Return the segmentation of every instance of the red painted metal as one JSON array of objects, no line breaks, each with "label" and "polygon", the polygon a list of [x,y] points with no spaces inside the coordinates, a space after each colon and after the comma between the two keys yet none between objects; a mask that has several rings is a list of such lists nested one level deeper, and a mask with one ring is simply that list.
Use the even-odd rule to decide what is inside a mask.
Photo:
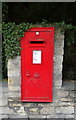
[{"label": "red painted metal", "polygon": [[[21,101],[36,102],[52,102],[52,88],[53,70],[53,63],[54,45],[54,27],[34,27],[36,28],[32,28],[26,31],[23,38],[21,40],[21,49],[22,47],[21,54]],[[37,63],[35,63],[36,60]],[[34,60],[35,58],[35,61]]]}]

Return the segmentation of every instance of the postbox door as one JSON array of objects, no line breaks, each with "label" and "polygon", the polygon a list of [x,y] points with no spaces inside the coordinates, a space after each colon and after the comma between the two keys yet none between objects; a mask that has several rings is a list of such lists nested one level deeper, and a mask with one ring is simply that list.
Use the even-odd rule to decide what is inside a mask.
[{"label": "postbox door", "polygon": [[38,36],[36,35],[36,31],[30,31],[26,32],[24,38],[22,40],[21,45],[22,49],[21,54],[21,71],[22,76],[21,87],[22,92],[21,93],[22,101],[26,101],[41,102],[52,102],[52,81],[53,65],[53,57],[54,35],[54,31],[52,30],[50,31],[40,31]]}]

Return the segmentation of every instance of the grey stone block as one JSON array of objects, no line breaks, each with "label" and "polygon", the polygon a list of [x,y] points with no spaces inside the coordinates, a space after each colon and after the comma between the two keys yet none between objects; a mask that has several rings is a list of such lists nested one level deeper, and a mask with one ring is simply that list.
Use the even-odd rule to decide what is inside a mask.
[{"label": "grey stone block", "polygon": [[0,113],[4,115],[13,114],[14,114],[14,111],[8,107],[7,106],[5,107],[0,107]]},{"label": "grey stone block", "polygon": [[53,81],[60,80],[62,81],[62,72],[57,73],[59,74],[53,73]]},{"label": "grey stone block", "polygon": [[0,113],[0,120],[8,120],[8,115],[1,115]]},{"label": "grey stone block", "polygon": [[58,101],[55,106],[58,107],[56,106],[60,107],[64,107],[71,106],[72,107],[73,106],[74,108],[74,103],[72,102],[64,102]]},{"label": "grey stone block", "polygon": [[8,92],[3,92],[2,95],[2,97],[7,98],[8,98]]},{"label": "grey stone block", "polygon": [[46,115],[29,115],[29,120],[46,120]]},{"label": "grey stone block", "polygon": [[20,86],[21,82],[21,77],[19,76],[8,76],[8,89],[9,87],[10,86],[14,86],[12,87]]},{"label": "grey stone block", "polygon": [[9,91],[13,92],[17,91],[15,92],[21,92],[21,86],[20,85],[18,86],[13,85],[9,85]]},{"label": "grey stone block", "polygon": [[7,106],[8,102],[8,97],[2,97],[0,100],[0,106]]},{"label": "grey stone block", "polygon": [[[20,73],[21,75],[20,70],[21,72],[20,68],[21,70],[20,65],[20,56],[18,56],[13,59],[9,59],[8,62],[8,86],[13,85],[11,86],[15,87],[20,85],[21,78]],[[9,89],[10,91],[10,86]]]},{"label": "grey stone block", "polygon": [[56,39],[54,45],[54,54],[57,55],[63,55],[64,54],[64,37],[62,35],[63,38],[59,39]]},{"label": "grey stone block", "polygon": [[47,120],[58,120],[58,118],[59,120],[58,115],[47,115]]},{"label": "grey stone block", "polygon": [[63,40],[64,38],[64,33],[61,33],[61,29],[55,29],[55,40]]},{"label": "grey stone block", "polygon": [[62,75],[62,67],[63,67],[61,63],[60,65],[56,66],[54,66],[54,74],[56,74],[61,73]]},{"label": "grey stone block", "polygon": [[54,55],[53,60],[54,58],[54,66],[57,66],[62,64],[63,60],[63,56],[59,55]]},{"label": "grey stone block", "polygon": [[18,119],[23,120],[21,119],[25,120],[28,120],[28,116],[26,115],[21,115],[15,114],[17,115],[12,114],[14,115],[9,115],[10,120],[15,120],[13,119],[20,120]]},{"label": "grey stone block", "polygon": [[55,107],[56,103],[55,105],[55,102],[50,102],[52,103],[40,103],[38,104],[38,108],[43,109],[41,108],[50,107]]},{"label": "grey stone block", "polygon": [[56,118],[52,116],[49,116],[51,117],[46,119],[49,120],[64,120],[64,118]]},{"label": "grey stone block", "polygon": [[64,118],[54,118],[50,117],[52,118],[47,118],[47,120],[64,120]]},{"label": "grey stone block", "polygon": [[28,116],[26,115],[21,115],[15,114],[17,115],[12,114],[14,115],[9,115],[9,119],[12,120],[28,120]]},{"label": "grey stone block", "polygon": [[58,55],[59,56],[55,55],[57,56],[54,56],[54,64],[53,77],[53,86],[62,86],[62,69],[63,65],[62,67],[63,56]]},{"label": "grey stone block", "polygon": [[64,91],[60,90],[58,91],[57,92],[57,96],[60,97],[66,97],[70,94],[69,93],[68,91]]},{"label": "grey stone block", "polygon": [[2,87],[2,95],[4,93],[8,93],[8,87]]},{"label": "grey stone block", "polygon": [[47,119],[41,118],[31,118],[28,120],[45,120]]},{"label": "grey stone block", "polygon": [[[15,58],[11,59],[8,60],[8,66],[7,64],[8,70],[13,70],[11,69],[15,70],[15,68],[18,72],[17,68],[20,68],[20,58],[21,60],[20,56],[16,56]],[[12,74],[13,74],[13,73],[12,72]]]},{"label": "grey stone block", "polygon": [[28,120],[45,120],[47,119],[41,118],[31,118]]},{"label": "grey stone block", "polygon": [[[60,105],[60,102],[64,104],[63,102],[67,102],[71,101],[72,103],[72,99],[68,98],[69,92],[70,91],[65,91],[61,89],[63,88],[58,89],[60,88],[53,88],[53,102],[57,102],[59,103],[55,106],[59,105],[58,106]],[[66,103],[65,104],[66,106]]]},{"label": "grey stone block", "polygon": [[40,114],[55,114],[55,112],[54,107],[44,107],[40,110]]},{"label": "grey stone block", "polygon": [[20,68],[17,67],[17,66],[13,68],[11,65],[11,71],[9,68],[8,73],[8,75],[9,77],[14,76],[20,76]]},{"label": "grey stone block", "polygon": [[74,107],[73,106],[71,107],[72,106],[69,106],[65,107],[56,107],[55,111],[56,109],[56,113],[63,114],[73,114],[74,112]]},{"label": "grey stone block", "polygon": [[55,46],[54,53],[56,55],[61,55],[61,57],[64,53],[64,48],[61,46]]},{"label": "grey stone block", "polygon": [[55,79],[57,80],[53,80],[53,87],[60,87],[61,89],[62,85],[62,80],[60,79]]},{"label": "grey stone block", "polygon": [[8,95],[9,93],[9,97],[20,97],[21,95],[21,93],[19,92],[13,91],[15,92],[9,91]]},{"label": "grey stone block", "polygon": [[64,34],[61,39],[57,39],[54,41],[54,45],[56,48],[56,46],[60,48],[61,46],[63,49],[64,45]]},{"label": "grey stone block", "polygon": [[72,115],[67,115],[65,116],[66,120],[75,120],[74,114]]},{"label": "grey stone block", "polygon": [[28,118],[26,118],[19,116],[16,118],[16,115],[15,118],[10,118],[10,120],[28,120]]},{"label": "grey stone block", "polygon": [[59,114],[53,116],[51,115],[47,115],[47,117],[48,119],[46,120],[51,120],[52,117],[52,120],[74,120],[73,117],[74,119],[74,115],[69,115],[63,114],[65,115]]}]

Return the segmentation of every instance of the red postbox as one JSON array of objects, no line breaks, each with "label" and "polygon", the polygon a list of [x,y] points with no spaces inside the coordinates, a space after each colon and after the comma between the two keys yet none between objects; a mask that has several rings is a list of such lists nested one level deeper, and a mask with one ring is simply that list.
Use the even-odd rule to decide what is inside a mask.
[{"label": "red postbox", "polygon": [[52,86],[53,68],[53,63],[54,45],[54,27],[34,27],[36,28],[32,28],[26,31],[23,38],[21,40],[21,49],[22,47],[21,54],[21,101],[34,102],[52,102]]}]

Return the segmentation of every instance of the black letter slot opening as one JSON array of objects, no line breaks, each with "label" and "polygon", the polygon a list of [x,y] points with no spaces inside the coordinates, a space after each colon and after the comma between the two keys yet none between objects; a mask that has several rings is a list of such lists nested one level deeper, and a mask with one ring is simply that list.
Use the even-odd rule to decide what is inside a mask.
[{"label": "black letter slot opening", "polygon": [[41,46],[45,46],[45,40],[44,39],[40,40],[42,39],[38,39],[34,40],[30,40],[29,44],[30,42],[29,46],[38,46],[36,47]]},{"label": "black letter slot opening", "polygon": [[45,42],[43,41],[30,41],[31,44],[43,44]]}]

